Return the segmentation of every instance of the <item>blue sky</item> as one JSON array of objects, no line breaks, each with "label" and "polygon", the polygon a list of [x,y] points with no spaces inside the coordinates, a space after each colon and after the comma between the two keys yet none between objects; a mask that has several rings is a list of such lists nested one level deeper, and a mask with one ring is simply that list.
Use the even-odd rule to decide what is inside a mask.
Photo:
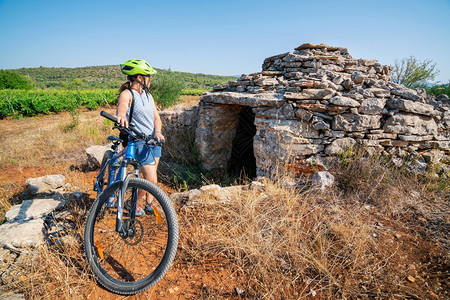
[{"label": "blue sky", "polygon": [[294,0],[188,1],[138,1],[83,1],[34,1],[0,0],[0,69],[47,66],[52,67],[75,67],[112,64],[119,64],[130,58],[144,58],[154,67],[188,72],[224,75],[238,75],[260,71],[264,58],[289,51],[306,42],[347,47],[354,58],[378,59],[382,64],[392,64],[396,58],[403,58],[413,55],[420,59],[430,59],[437,63],[440,75],[435,79],[445,83],[450,79],[450,0],[404,1],[366,0],[312,1]]}]

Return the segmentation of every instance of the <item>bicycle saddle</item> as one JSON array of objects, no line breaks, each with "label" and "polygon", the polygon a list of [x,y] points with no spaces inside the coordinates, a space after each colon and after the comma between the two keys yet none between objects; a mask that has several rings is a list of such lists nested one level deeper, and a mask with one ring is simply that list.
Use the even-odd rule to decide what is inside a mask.
[{"label": "bicycle saddle", "polygon": [[113,141],[123,142],[123,140],[117,137],[113,136],[109,136],[108,135],[107,140],[114,142]]}]

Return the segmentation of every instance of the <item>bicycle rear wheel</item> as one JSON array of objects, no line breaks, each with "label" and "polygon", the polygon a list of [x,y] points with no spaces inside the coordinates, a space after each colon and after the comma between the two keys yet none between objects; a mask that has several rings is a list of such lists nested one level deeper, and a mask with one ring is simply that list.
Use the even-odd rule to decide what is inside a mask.
[{"label": "bicycle rear wheel", "polygon": [[144,291],[154,285],[166,274],[174,259],[178,242],[178,225],[175,211],[167,195],[155,185],[143,179],[137,178],[130,178],[125,195],[125,200],[131,200],[133,195],[141,195],[145,192],[150,193],[154,198],[153,202],[155,213],[136,218],[132,220],[128,211],[124,209],[123,224],[127,231],[126,236],[120,235],[115,229],[116,225],[117,207],[107,207],[106,201],[111,197],[117,197],[120,189],[120,182],[115,182],[103,191],[94,203],[87,217],[84,238],[84,246],[87,259],[99,283],[107,289],[118,294],[130,295]]}]

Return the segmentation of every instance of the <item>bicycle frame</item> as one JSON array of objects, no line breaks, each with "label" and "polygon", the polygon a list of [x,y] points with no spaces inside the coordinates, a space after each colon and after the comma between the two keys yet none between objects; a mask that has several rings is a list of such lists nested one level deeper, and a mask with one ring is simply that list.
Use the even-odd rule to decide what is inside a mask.
[{"label": "bicycle frame", "polygon": [[[110,177],[108,180],[108,186],[119,180],[121,186],[119,192],[117,206],[116,231],[121,234],[125,234],[122,221],[124,204],[125,194],[129,179],[130,178],[137,175],[137,172],[127,174],[127,167],[131,160],[135,159],[135,153],[136,143],[133,139],[129,139],[128,146],[108,160],[99,173],[96,179],[95,188],[99,193],[103,192],[100,186],[99,181],[103,176],[106,169],[111,164],[116,164],[122,156],[124,157],[119,167],[111,168]],[[132,190],[132,195],[130,219],[134,221],[137,202],[136,190]],[[107,206],[110,207],[114,205],[115,194],[107,201]],[[116,175],[116,169],[118,170]]]},{"label": "bicycle frame", "polygon": [[[131,178],[138,174],[138,167],[134,162],[134,158],[147,162],[149,157],[141,158],[145,153],[154,155],[152,149],[145,149],[135,152],[141,143],[146,147],[162,146],[164,142],[154,137],[148,136],[136,129],[134,125],[130,123],[127,128],[120,125],[116,117],[103,111],[99,114],[115,123],[113,129],[118,129],[122,133],[132,135],[126,148],[118,153],[118,147],[122,140],[113,136],[107,138],[114,144],[103,156],[101,169],[93,188],[99,193],[87,215],[84,236],[84,248],[87,260],[98,282],[108,290],[118,294],[129,295],[140,293],[157,283],[166,273],[174,259],[177,248],[179,231],[176,213],[168,196],[156,185],[143,178]],[[136,211],[138,196],[152,195],[156,202],[152,202],[153,215],[150,211],[139,220]],[[134,165],[134,172],[126,170],[129,164]],[[131,205],[124,208],[125,200]],[[136,254],[140,257],[138,263],[135,258]],[[159,213],[157,207],[162,210],[163,214]],[[109,178],[104,177],[106,171]]]},{"label": "bicycle frame", "polygon": [[[133,176],[137,175],[137,172],[127,174],[127,167],[130,161],[135,159],[136,141],[143,140],[151,144],[151,141],[156,142],[155,145],[161,141],[155,140],[136,130],[132,124],[128,128],[114,127],[120,130],[124,130],[128,133],[132,132],[136,135],[136,139],[131,134],[128,142],[128,146],[107,161],[97,177],[95,187],[99,193],[103,193],[105,191],[101,189],[99,182],[106,168],[109,164],[117,162],[120,157],[124,156],[118,171],[116,175],[114,170],[112,170],[108,182],[108,186],[119,181],[120,185],[117,206],[116,231],[124,238],[128,235],[127,229],[123,225],[122,221],[125,195],[129,180]],[[129,210],[131,228],[133,226],[136,215],[137,199],[136,190],[132,190],[131,206]],[[100,115],[114,122],[118,125],[117,118],[103,111],[100,114]],[[115,196],[114,194],[108,201],[108,206],[113,206],[114,203],[109,203]]]}]

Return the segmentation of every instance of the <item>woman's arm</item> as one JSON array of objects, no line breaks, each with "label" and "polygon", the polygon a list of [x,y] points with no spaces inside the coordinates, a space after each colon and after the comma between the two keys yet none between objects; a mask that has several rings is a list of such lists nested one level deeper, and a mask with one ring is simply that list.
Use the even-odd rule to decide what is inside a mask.
[{"label": "woman's arm", "polygon": [[123,90],[119,96],[117,109],[116,114],[118,121],[118,122],[121,126],[128,127],[128,121],[126,117],[127,110],[130,105],[132,100],[132,96],[129,90]]},{"label": "woman's arm", "polygon": [[154,133],[155,138],[159,138],[160,139],[165,140],[165,139],[161,132],[162,126],[162,122],[159,114],[155,105],[153,116],[154,114],[154,121],[155,131],[155,135]]}]

